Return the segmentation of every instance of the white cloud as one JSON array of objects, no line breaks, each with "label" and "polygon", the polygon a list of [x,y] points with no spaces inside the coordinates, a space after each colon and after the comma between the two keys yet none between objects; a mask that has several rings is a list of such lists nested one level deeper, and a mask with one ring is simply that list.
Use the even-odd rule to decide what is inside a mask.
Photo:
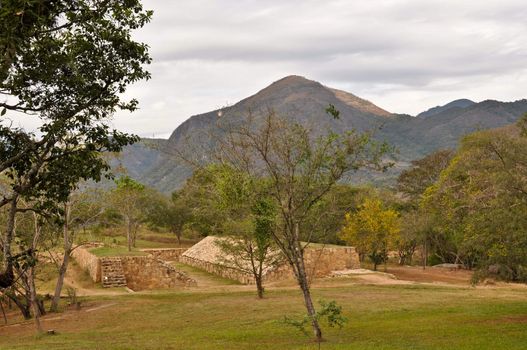
[{"label": "white cloud", "polygon": [[254,93],[272,82],[290,74],[302,75],[330,86],[346,90],[365,98],[390,111],[413,114],[457,98],[513,100],[526,97],[527,85],[527,7],[524,0],[375,0],[259,0],[144,0],[145,7],[155,10],[153,22],[136,33],[136,37],[150,45],[154,62],[150,69],[154,78],[130,88],[126,95],[140,99],[141,110],[131,115],[116,116],[114,123],[118,128],[144,136],[168,136],[179,124],[192,115],[206,112],[237,101]]}]

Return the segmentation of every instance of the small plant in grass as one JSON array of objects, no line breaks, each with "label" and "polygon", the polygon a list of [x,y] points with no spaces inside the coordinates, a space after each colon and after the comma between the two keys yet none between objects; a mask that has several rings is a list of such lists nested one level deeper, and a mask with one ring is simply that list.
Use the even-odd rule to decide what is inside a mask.
[{"label": "small plant in grass", "polygon": [[[332,328],[338,327],[340,329],[348,322],[348,318],[342,315],[342,307],[337,305],[336,301],[331,301],[327,302],[323,300],[319,300],[320,309],[316,313],[314,317],[318,323],[323,323]],[[309,315],[305,315],[302,319],[299,320],[290,318],[286,316],[283,322],[296,328],[304,334],[304,335],[309,336],[309,333],[307,328],[312,324],[313,320]],[[317,339],[320,349],[320,344],[323,339]]]},{"label": "small plant in grass", "polygon": [[70,287],[69,286],[66,290],[69,303],[69,305],[74,306],[77,310],[80,309],[81,303],[78,298],[77,296],[77,292],[76,288]]}]

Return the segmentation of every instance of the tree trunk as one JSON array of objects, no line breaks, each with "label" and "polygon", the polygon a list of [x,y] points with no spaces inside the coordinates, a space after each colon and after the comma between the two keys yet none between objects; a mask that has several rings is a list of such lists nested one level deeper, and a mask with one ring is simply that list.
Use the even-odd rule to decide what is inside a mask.
[{"label": "tree trunk", "polygon": [[11,250],[11,243],[13,239],[15,227],[16,212],[17,208],[17,197],[15,196],[12,200],[9,208],[6,226],[6,230],[2,241],[3,245],[3,269],[5,270],[0,273],[0,287],[5,288],[9,287],[13,284],[14,280],[13,266]]},{"label": "tree trunk", "polygon": [[387,249],[383,250],[383,254],[384,266],[384,272],[387,272],[387,268],[388,254],[387,250],[385,250]]},{"label": "tree trunk", "polygon": [[132,227],[132,245],[135,249],[136,248],[136,244],[137,232],[138,228],[137,225],[133,224]]},{"label": "tree trunk", "polygon": [[127,238],[128,251],[131,251],[132,249],[131,229],[131,221],[127,216],[126,220]]},{"label": "tree trunk", "polygon": [[316,315],[316,311],[313,304],[311,296],[308,282],[303,261],[299,261],[298,268],[298,282],[303,294],[304,300],[308,315],[311,320],[311,323],[316,341],[321,343],[322,339],[322,331],[318,322]]},{"label": "tree trunk", "polygon": [[15,226],[15,219],[17,207],[17,199],[16,197],[12,199],[8,214],[7,220],[6,229],[3,241],[3,258],[4,268],[8,263],[11,256],[11,244],[13,237]]},{"label": "tree trunk", "polygon": [[263,299],[264,295],[264,289],[262,281],[262,277],[260,276],[255,276],[256,285],[257,289],[257,294],[259,299]]},{"label": "tree trunk", "polygon": [[64,249],[64,253],[62,263],[59,270],[59,274],[56,285],[54,294],[50,308],[50,312],[57,312],[60,300],[61,292],[63,287],[65,275],[69,264],[70,255],[73,242],[72,243],[73,239],[70,239],[69,234],[69,224],[68,226],[69,218],[69,209],[67,205],[65,205],[65,214],[64,212],[65,219],[63,229]]},{"label": "tree trunk", "polygon": [[0,306],[3,316],[5,324],[7,325],[8,321],[6,315],[3,305],[4,299],[3,301],[3,297],[0,301]]},{"label": "tree trunk", "polygon": [[302,291],[307,312],[310,319],[316,341],[320,343],[322,340],[322,331],[317,319],[316,311],[311,298],[309,283],[306,272],[302,249],[299,240],[300,235],[298,222],[294,226],[294,238],[295,244],[292,248],[292,261],[295,266],[294,269],[296,273],[297,280]]},{"label": "tree trunk", "polygon": [[40,321],[41,312],[40,311],[40,307],[38,303],[37,295],[36,290],[34,279],[34,267],[31,267],[28,272],[28,276],[30,292],[30,302],[34,317],[35,323],[36,328],[38,333],[42,333],[43,332],[42,327]]},{"label": "tree trunk", "polygon": [[425,270],[427,265],[427,259],[428,255],[427,246],[427,242],[426,237],[423,243],[423,270]]},{"label": "tree trunk", "polygon": [[31,256],[32,256],[34,262],[29,269],[28,274],[28,281],[30,297],[30,303],[32,307],[34,316],[35,324],[38,333],[42,333],[42,327],[40,322],[41,310],[37,296],[37,293],[35,283],[35,270],[36,258],[35,254],[38,244],[40,238],[41,228],[39,223],[37,214],[33,212],[34,224],[34,234],[32,244]]},{"label": "tree trunk", "polygon": [[50,312],[57,312],[59,304],[65,276],[69,262],[70,257],[69,256],[71,249],[64,252],[63,261],[59,270],[59,274],[56,285],[55,289],[54,294],[50,308]]},{"label": "tree trunk", "polygon": [[177,236],[178,246],[181,246],[181,231],[179,230],[174,230],[175,232],[176,238]]},{"label": "tree trunk", "polygon": [[27,320],[31,319],[30,306],[29,304],[25,304],[17,298],[17,297],[14,293],[10,293],[5,295],[14,302],[21,312],[25,320]]}]

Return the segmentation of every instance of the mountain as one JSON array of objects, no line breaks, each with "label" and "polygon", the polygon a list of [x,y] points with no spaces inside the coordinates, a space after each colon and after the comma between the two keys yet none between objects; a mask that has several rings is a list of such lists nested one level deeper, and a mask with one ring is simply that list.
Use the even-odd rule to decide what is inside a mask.
[{"label": "mountain", "polygon": [[428,110],[417,115],[418,118],[425,118],[433,116],[452,109],[463,109],[471,106],[477,103],[467,99],[459,99],[442,106],[438,106],[428,109]]},{"label": "mountain", "polygon": [[[140,143],[129,147],[122,153],[120,162],[129,172],[131,176],[146,184],[168,193],[181,186],[192,172],[187,162],[180,158],[181,153],[192,154],[194,161],[205,162],[210,158],[210,150],[221,137],[221,129],[226,125],[239,125],[250,117],[256,124],[271,110],[283,117],[311,128],[315,134],[329,130],[340,132],[352,129],[373,132],[375,139],[388,142],[398,149],[398,161],[394,169],[380,178],[376,175],[375,181],[392,179],[414,159],[419,158],[437,149],[456,147],[460,137],[475,130],[498,127],[513,123],[527,111],[527,100],[512,102],[502,102],[489,100],[478,103],[467,100],[456,100],[444,106],[432,108],[416,117],[391,113],[366,100],[347,92],[330,88],[319,83],[299,76],[289,76],[275,82],[253,95],[229,107],[193,116],[176,128],[168,140],[144,140]],[[331,118],[325,111],[330,103],[340,112],[340,119]],[[373,175],[366,173],[363,180],[370,181]]]},{"label": "mountain", "polygon": [[406,119],[397,125],[393,125],[392,134],[403,135],[414,144],[412,150],[424,155],[441,148],[456,148],[461,137],[477,130],[487,129],[501,127],[515,122],[523,115],[527,112],[527,100],[524,99],[513,102],[503,102],[491,100],[487,100],[477,103],[465,108],[451,108],[439,113],[432,117],[424,118],[416,118]]}]

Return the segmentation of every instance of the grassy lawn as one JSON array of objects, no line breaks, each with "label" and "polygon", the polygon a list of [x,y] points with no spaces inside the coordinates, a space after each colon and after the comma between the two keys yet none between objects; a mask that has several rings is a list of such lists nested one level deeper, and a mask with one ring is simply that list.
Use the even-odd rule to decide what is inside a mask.
[{"label": "grassy lawn", "polygon": [[[139,294],[93,299],[80,311],[68,311],[59,319],[43,321],[44,329],[55,329],[59,335],[35,337],[32,323],[20,326],[0,327],[0,349],[215,349],[318,349],[310,339],[282,322],[284,316],[299,317],[305,313],[299,291],[291,289],[270,291],[265,300],[257,300],[251,292],[197,293],[183,292]],[[314,299],[337,300],[350,322],[341,330],[324,329],[327,342],[322,344],[322,349],[525,349],[527,342],[527,294],[525,290],[456,288],[415,286],[383,286],[351,285],[346,287],[314,289]]]},{"label": "grassy lawn", "polygon": [[132,251],[128,251],[125,238],[118,238],[111,240],[113,241],[104,247],[94,248],[90,250],[95,255],[100,257],[115,256],[145,255],[147,255],[147,253],[141,251],[141,249],[154,248],[179,248],[178,243],[171,243],[157,242],[138,239],[136,242],[136,248],[132,248]]},{"label": "grassy lawn", "polygon": [[128,249],[126,246],[116,245],[106,246],[90,249],[90,252],[99,257],[118,256],[128,256],[147,255],[147,253],[141,251],[137,248],[132,248],[132,251],[128,251]]}]

